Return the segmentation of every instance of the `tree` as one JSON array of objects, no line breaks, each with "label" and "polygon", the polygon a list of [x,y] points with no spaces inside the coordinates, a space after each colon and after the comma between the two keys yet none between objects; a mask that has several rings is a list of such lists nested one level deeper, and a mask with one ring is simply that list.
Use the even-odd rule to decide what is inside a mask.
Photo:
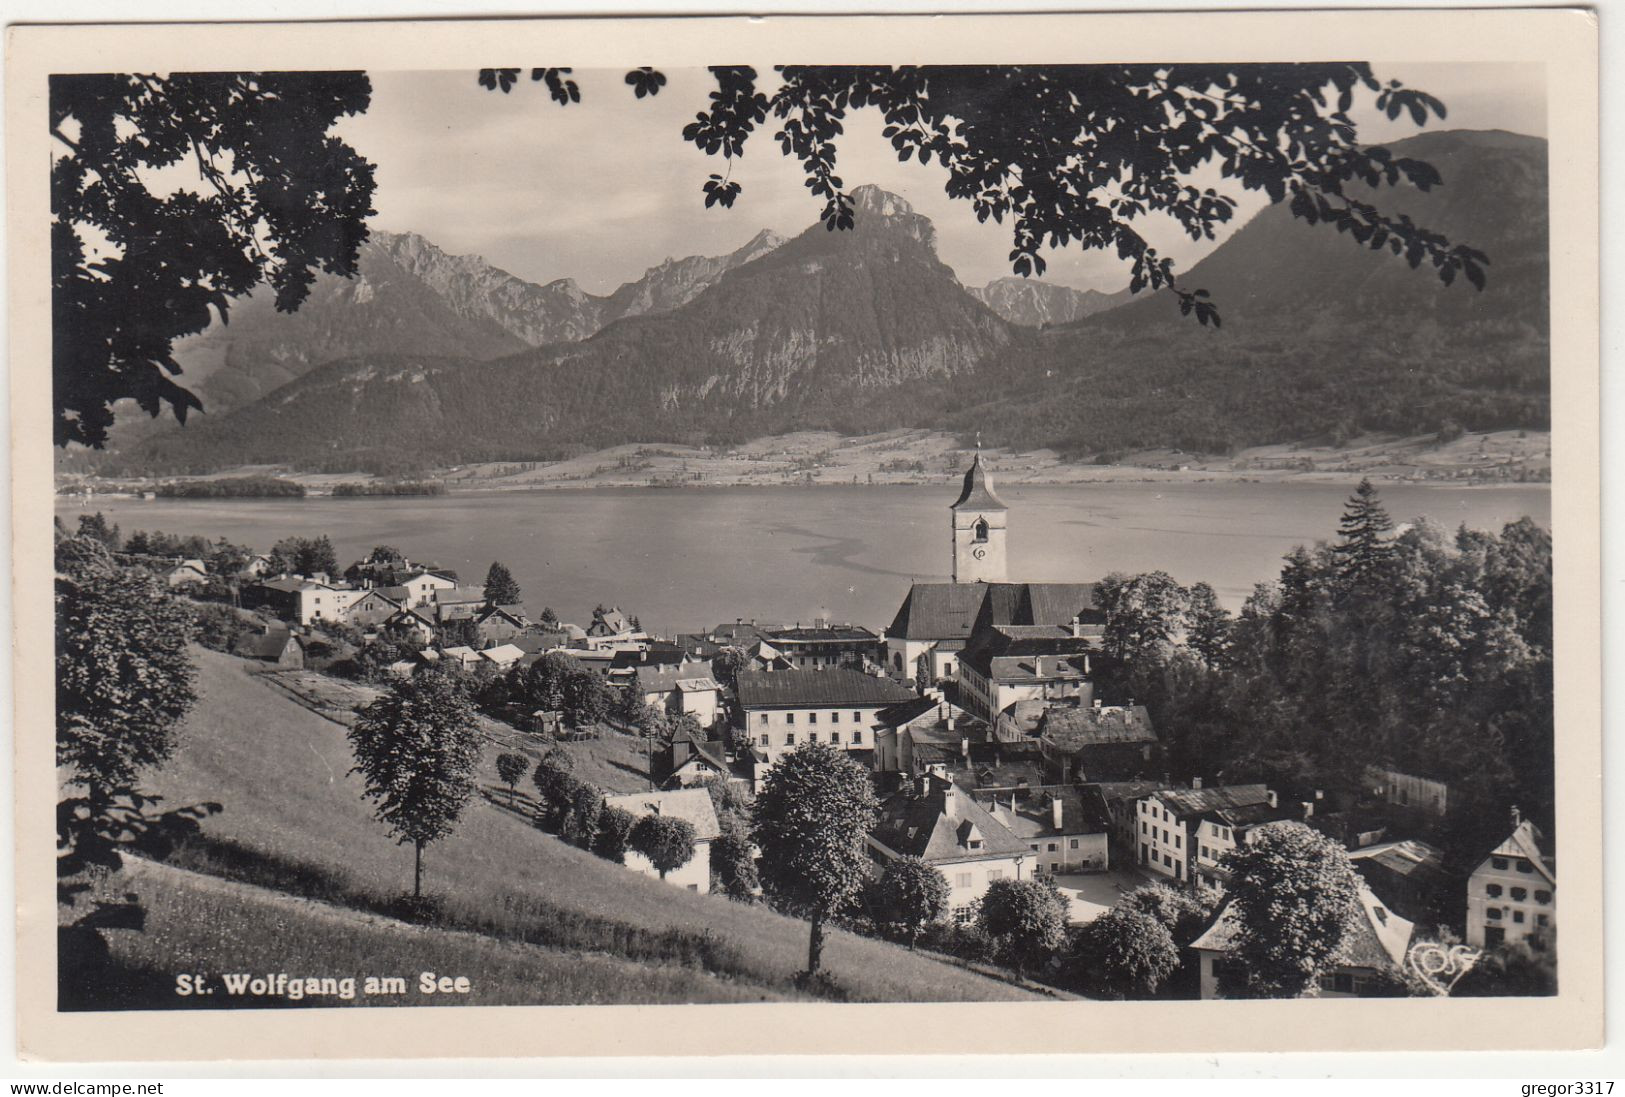
[{"label": "tree", "polygon": [[414,898],[421,898],[423,847],[450,834],[476,789],[475,768],[479,758],[479,734],[474,711],[465,693],[445,674],[427,673],[402,681],[360,712],[348,735],[357,762],[351,771],[364,776],[366,797],[374,803],[377,817],[399,841],[414,844]]},{"label": "tree", "polygon": [[1342,845],[1300,823],[1281,822],[1255,828],[1250,842],[1227,853],[1221,863],[1231,876],[1228,895],[1239,924],[1230,955],[1233,974],[1220,982],[1226,996],[1254,998],[1300,997],[1312,988],[1337,952],[1358,909],[1359,879]]},{"label": "tree", "polygon": [[496,764],[500,781],[508,785],[511,794],[516,794],[517,782],[522,779],[529,768],[529,760],[524,754],[505,752],[498,756]]},{"label": "tree", "polygon": [[753,839],[761,854],[759,865],[764,890],[779,906],[810,921],[807,976],[816,977],[820,969],[825,921],[858,893],[868,874],[866,839],[879,807],[867,773],[841,750],[827,744],[807,743],[782,756],[765,777],[752,808]]},{"label": "tree", "polygon": [[1337,573],[1343,591],[1355,591],[1367,588],[1382,572],[1392,550],[1386,536],[1393,530],[1393,523],[1379,499],[1378,491],[1369,479],[1362,479],[1355,492],[1348,500],[1339,527],[1339,543],[1332,548],[1338,562]]},{"label": "tree", "polygon": [[560,828],[560,837],[584,849],[591,849],[595,840],[601,816],[604,809],[603,794],[595,787],[583,783],[577,785],[570,798],[569,808],[565,815]]},{"label": "tree", "polygon": [[511,605],[521,602],[521,590],[508,568],[500,562],[493,562],[488,571],[484,586],[485,601],[492,605]]},{"label": "tree", "polygon": [[734,645],[729,645],[721,648],[713,657],[711,663],[712,672],[717,682],[727,689],[732,690],[737,688],[738,673],[750,665],[750,657],[744,648]]},{"label": "tree", "polygon": [[1173,938],[1164,924],[1149,914],[1120,905],[1102,914],[1082,928],[1075,941],[1068,963],[1073,981],[1097,997],[1136,999],[1151,998],[1179,966],[1179,954]]},{"label": "tree", "polygon": [[1166,929],[1177,947],[1186,947],[1204,931],[1213,917],[1213,904],[1205,893],[1176,888],[1160,882],[1141,886],[1125,896],[1115,909],[1140,913],[1151,917]]},{"label": "tree", "polygon": [[56,579],[56,760],[98,803],[133,784],[138,774],[167,760],[174,748],[176,727],[196,701],[195,671],[185,646],[196,628],[192,610],[171,595],[162,580],[144,571],[114,568],[105,573]]},{"label": "tree", "polygon": [[561,652],[554,651],[543,654],[525,673],[521,694],[526,702],[541,710],[556,711],[563,709],[565,701],[565,683],[571,675],[585,670],[577,660]]},{"label": "tree", "polygon": [[1095,594],[1096,604],[1104,612],[1103,643],[1108,655],[1132,663],[1135,659],[1156,658],[1186,625],[1189,600],[1187,592],[1165,572],[1158,571],[1129,577],[1114,573],[1097,583]]},{"label": "tree", "polygon": [[1054,887],[1034,880],[999,879],[992,882],[982,897],[977,916],[977,925],[997,942],[1000,957],[1020,974],[1047,963],[1064,941],[1067,922],[1066,903]]},{"label": "tree", "polygon": [[[205,330],[216,312],[224,323],[232,300],[269,281],[279,310],[291,312],[305,299],[316,272],[354,274],[374,191],[373,166],[328,132],[337,119],[366,111],[371,83],[363,72],[319,72],[54,75],[49,81],[49,125],[56,149],[51,173],[54,441],[102,447],[118,400],[131,399],[155,418],[167,406],[181,422],[203,403],[169,378],[181,371],[172,353],[174,339]],[[195,160],[204,193],[154,184],[154,170],[172,167]]]},{"label": "tree", "polygon": [[584,728],[603,721],[610,713],[613,699],[608,684],[602,675],[594,671],[582,668],[568,675],[564,681],[563,698],[563,708],[565,719],[575,728]]},{"label": "tree", "polygon": [[[110,524],[101,511],[97,511],[92,515],[81,514],[78,518],[78,536],[96,541],[115,553],[120,549],[120,538],[119,527],[115,524]],[[141,551],[136,548],[130,548],[125,550],[134,553]]]},{"label": "tree", "polygon": [[748,818],[740,813],[730,811],[719,813],[720,834],[710,845],[710,866],[715,888],[732,899],[745,902],[753,901],[760,882],[750,835]]},{"label": "tree", "polygon": [[567,751],[556,746],[539,761],[533,774],[533,782],[537,789],[544,823],[556,826],[562,823],[563,816],[568,811],[580,782],[574,776],[574,758]]},{"label": "tree", "polygon": [[[1460,273],[1481,290],[1487,257],[1344,192],[1345,184],[1409,184],[1426,191],[1442,180],[1433,167],[1360,142],[1349,112],[1357,94],[1370,94],[1391,120],[1406,112],[1420,126],[1446,108],[1431,95],[1378,79],[1364,63],[1337,64],[1006,66],[776,66],[779,87],[769,96],[757,89],[757,71],[747,66],[713,66],[717,89],[683,133],[684,140],[731,163],[770,113],[780,124],[772,138],[802,165],[811,194],[825,200],[821,219],[831,231],[855,225],[853,202],[836,170],[837,139],[848,111],[874,106],[899,160],[937,161],[946,171],[948,195],[969,201],[979,221],[1011,219],[1013,273],[1043,275],[1045,246],[1111,250],[1131,264],[1131,291],[1167,288],[1201,324],[1219,324],[1219,312],[1206,291],[1177,285],[1171,260],[1159,255],[1137,230],[1133,220],[1151,211],[1172,217],[1192,239],[1208,239],[1233,216],[1234,198],[1189,184],[1188,174],[1203,165],[1217,165],[1220,175],[1275,202],[1289,199],[1294,217],[1334,226],[1360,246],[1387,250],[1417,268],[1426,260],[1447,285]],[[561,106],[580,101],[580,90],[566,67],[530,70]],[[743,188],[728,176],[713,173],[703,186],[706,206],[732,207]],[[665,79],[654,69],[637,69],[625,78],[639,99],[657,94]],[[481,69],[479,84],[506,94],[518,83],[519,68]]]},{"label": "tree", "polygon": [[1216,667],[1222,664],[1229,645],[1230,615],[1219,603],[1213,587],[1205,582],[1197,582],[1188,590],[1187,624],[1186,641],[1188,646],[1198,654],[1209,667]]},{"label": "tree", "polygon": [[336,554],[330,539],[325,535],[316,538],[292,537],[283,539],[275,544],[270,555],[285,570],[306,576],[317,574],[335,575],[338,571]]},{"label": "tree", "polygon": [[887,862],[876,887],[880,918],[905,933],[912,950],[925,926],[942,918],[948,911],[950,888],[943,874],[933,866],[918,858],[905,856],[895,858]]},{"label": "tree", "polygon": [[629,847],[630,835],[637,821],[630,811],[614,806],[605,806],[599,817],[598,828],[593,844],[593,852],[604,859],[617,863],[624,863],[624,857]]},{"label": "tree", "polygon": [[1555,933],[1504,944],[1485,952],[1451,988],[1450,997],[1526,997],[1555,995],[1558,991]]},{"label": "tree", "polygon": [[682,867],[693,858],[696,838],[694,825],[686,819],[651,813],[639,819],[632,829],[629,838],[630,848],[647,858],[663,880],[668,872]]},{"label": "tree", "polygon": [[555,630],[560,627],[560,620],[551,607],[544,607],[540,616],[539,622],[544,629]]}]

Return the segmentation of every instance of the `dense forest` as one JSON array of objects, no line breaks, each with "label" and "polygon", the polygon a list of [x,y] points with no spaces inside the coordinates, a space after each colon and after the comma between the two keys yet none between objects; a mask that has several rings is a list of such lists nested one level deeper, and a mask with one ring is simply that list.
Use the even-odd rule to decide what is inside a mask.
[{"label": "dense forest", "polygon": [[1220,609],[1205,583],[1184,590],[1164,573],[1111,577],[1099,595],[1107,616],[1106,647],[1120,662],[1107,689],[1146,702],[1168,747],[1173,776],[1231,783],[1264,779],[1293,801],[1312,799],[1315,790],[1358,790],[1366,765],[1385,764],[1450,783],[1453,808],[1444,839],[1448,852],[1471,857],[1501,838],[1513,805],[1551,833],[1554,799],[1552,535],[1525,517],[1496,533],[1461,528],[1452,535],[1421,519],[1397,532],[1369,482],[1351,498],[1335,541],[1297,549],[1286,557],[1279,581],[1259,585],[1236,617]]}]

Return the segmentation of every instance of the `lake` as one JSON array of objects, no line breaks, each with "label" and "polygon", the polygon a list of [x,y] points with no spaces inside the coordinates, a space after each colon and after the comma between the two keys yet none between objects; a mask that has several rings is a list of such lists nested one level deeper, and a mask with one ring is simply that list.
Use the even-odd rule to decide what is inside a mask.
[{"label": "lake", "polygon": [[[958,481],[936,485],[563,490],[412,498],[269,500],[98,500],[85,507],[76,500],[58,499],[57,510],[71,529],[80,511],[100,509],[127,534],[136,529],[221,537],[265,551],[281,537],[328,535],[343,567],[380,543],[458,571],[465,581],[479,583],[492,560],[504,561],[516,577],[532,615],[549,605],[566,620],[587,622],[596,603],[619,605],[657,632],[697,630],[740,617],[776,623],[827,617],[880,629],[889,623],[911,580],[947,579],[949,567],[949,505],[958,495]],[[1259,582],[1278,577],[1281,556],[1296,545],[1333,537],[1350,485],[1320,483],[1123,483],[999,486],[1009,510],[1010,579],[1091,581],[1109,572],[1167,571],[1184,584],[1207,580],[1233,610]],[[1548,485],[1387,484],[1381,496],[1397,523],[1424,515],[1442,526],[1495,530],[1524,514],[1549,527],[1551,507]]]}]

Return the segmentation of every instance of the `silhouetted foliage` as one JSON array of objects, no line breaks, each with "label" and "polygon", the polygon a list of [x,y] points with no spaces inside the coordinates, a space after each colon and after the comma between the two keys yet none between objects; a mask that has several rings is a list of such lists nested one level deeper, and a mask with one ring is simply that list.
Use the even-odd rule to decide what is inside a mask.
[{"label": "silhouetted foliage", "polygon": [[695,847],[695,828],[687,819],[651,813],[640,818],[634,826],[629,837],[630,848],[647,858],[663,880],[670,871],[680,868],[693,858]]}]

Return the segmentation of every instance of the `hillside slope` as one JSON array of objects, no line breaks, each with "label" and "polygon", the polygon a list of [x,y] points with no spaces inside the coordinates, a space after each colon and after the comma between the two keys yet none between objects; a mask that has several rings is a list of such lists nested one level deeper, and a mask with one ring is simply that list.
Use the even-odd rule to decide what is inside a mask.
[{"label": "hillside slope", "polygon": [[1366,251],[1328,225],[1309,226],[1278,205],[1267,208],[1180,279],[1186,287],[1207,289],[1221,310],[1223,326],[1215,331],[1179,315],[1175,299],[1157,294],[1042,334],[1027,374],[992,400],[967,400],[946,422],[959,430],[981,429],[996,441],[1086,454],[1164,446],[1217,454],[1259,444],[1348,438],[1365,431],[1410,435],[1461,426],[1469,430],[1544,429],[1549,423],[1549,298],[1546,142],[1496,131],[1428,133],[1390,146],[1395,153],[1424,159],[1439,169],[1444,183],[1428,193],[1401,186],[1371,196],[1383,210],[1399,214],[1489,254],[1488,287],[1478,293],[1463,278],[1446,287],[1431,269],[1414,270],[1389,252]]},{"label": "hillside slope", "polygon": [[[181,746],[151,784],[172,805],[215,799],[225,810],[204,824],[209,839],[291,881],[318,881],[324,892],[392,897],[411,889],[412,852],[388,838],[363,801],[343,728],[300,707],[249,673],[244,663],[230,656],[194,648],[203,699],[181,728]],[[481,782],[492,794],[473,803],[453,836],[428,848],[424,857],[425,888],[468,924],[492,923],[544,944],[570,932],[612,940],[695,941],[714,974],[781,994],[806,958],[806,923],[714,896],[700,896],[626,870],[544,834],[500,806],[507,792],[497,786],[493,746],[482,762]],[[1015,987],[885,943],[834,931],[826,944],[825,967],[853,997],[864,1000],[993,1000],[1030,997]],[[733,1045],[737,1035],[719,1032],[718,1053]]]}]

